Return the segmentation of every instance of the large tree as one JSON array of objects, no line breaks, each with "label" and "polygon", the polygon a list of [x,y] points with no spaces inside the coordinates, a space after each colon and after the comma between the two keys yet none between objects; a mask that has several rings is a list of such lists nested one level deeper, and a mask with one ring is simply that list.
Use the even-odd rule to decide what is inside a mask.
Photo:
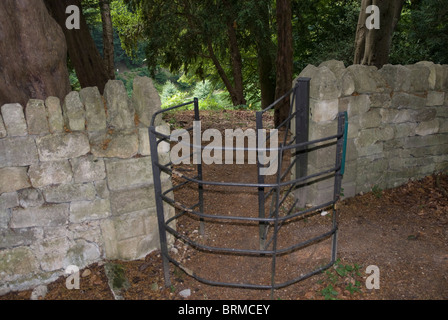
[{"label": "large tree", "polygon": [[[355,42],[355,49],[354,64],[372,65],[379,68],[388,63],[393,34],[399,21],[405,0],[362,0],[360,13],[357,28]],[[375,28],[368,28],[366,22],[371,13],[366,13],[366,9],[371,5],[378,6],[380,19],[379,29]]]},{"label": "large tree", "polygon": [[[292,87],[293,67],[292,16],[291,0],[277,0],[277,5],[276,10],[278,35],[277,39],[278,45],[276,65],[276,90],[275,94],[277,100],[288,91]],[[276,127],[288,117],[289,107],[289,97],[278,103],[275,108],[274,120]]]},{"label": "large tree", "polygon": [[99,91],[103,93],[105,85],[110,78],[107,71],[103,60],[90,34],[89,29],[84,16],[80,13],[80,29],[70,29],[66,27],[66,21],[68,17],[66,10],[68,6],[73,5],[77,6],[82,11],[81,0],[45,0],[48,9],[53,17],[62,28],[65,35],[70,60],[76,72],[81,87],[98,87]]},{"label": "large tree", "polygon": [[101,13],[101,17],[103,29],[103,59],[107,74],[110,79],[115,79],[114,56],[114,47],[113,28],[110,5],[110,0],[100,0],[99,3]]},{"label": "large tree", "polygon": [[44,99],[49,96],[55,96],[61,99],[70,91],[70,85],[66,61],[67,49],[63,32],[60,27],[48,13],[42,0],[1,0],[0,5],[0,106],[6,103],[20,103],[25,106],[29,98]]}]

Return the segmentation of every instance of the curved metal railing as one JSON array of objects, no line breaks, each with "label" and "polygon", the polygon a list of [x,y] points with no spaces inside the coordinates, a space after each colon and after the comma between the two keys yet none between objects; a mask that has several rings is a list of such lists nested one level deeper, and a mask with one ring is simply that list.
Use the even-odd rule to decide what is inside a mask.
[{"label": "curved metal railing", "polygon": [[[347,112],[339,112],[337,131],[334,135],[308,141],[309,87],[310,78],[301,78],[294,87],[264,110],[256,112],[257,156],[262,151],[277,152],[277,170],[269,183],[261,172],[265,167],[257,157],[257,183],[212,181],[203,179],[203,165],[200,161],[196,166],[196,175],[189,176],[176,169],[172,160],[164,164],[159,161],[158,143],[170,141],[170,136],[156,131],[155,118],[166,112],[171,111],[187,106],[194,106],[194,121],[200,121],[198,99],[179,105],[158,111],[153,115],[149,134],[161,251],[166,286],[170,286],[169,262],[173,263],[198,281],[211,285],[258,289],[271,289],[271,294],[277,289],[288,286],[329,268],[336,260],[337,213],[334,206],[339,199],[341,191],[341,181],[344,168],[347,125]],[[168,250],[168,233],[197,250],[212,253],[266,257],[271,258],[270,284],[258,284],[207,279],[173,257]],[[170,226],[187,213],[200,221],[199,233],[204,235],[205,221],[229,221],[258,223],[259,249],[214,246],[201,243],[186,235],[177,227]],[[227,215],[204,212],[204,190],[206,186],[216,186],[236,188],[251,188],[257,190],[258,202],[258,216],[244,216],[235,214]],[[317,266],[307,273],[276,283],[276,261],[277,257],[309,246],[331,237],[331,251],[328,264]],[[279,232],[284,224],[326,208],[331,208],[331,226],[325,231],[306,239],[281,248],[278,245]],[[307,208],[297,208],[297,200],[287,207],[286,200],[298,187],[302,187],[310,181],[329,175],[334,178],[333,200]],[[272,133],[261,139],[259,134],[263,129],[263,114],[289,100],[289,115],[276,129],[284,133],[279,146],[268,148],[264,146],[272,138]],[[336,145],[336,150],[334,166],[307,175],[307,153],[313,146],[326,147]],[[183,204],[181,199],[174,199],[174,191],[188,184],[197,185],[197,202],[192,205]],[[178,177],[182,182],[163,191],[161,177],[162,172]],[[164,202],[178,209],[173,217],[166,217],[164,211]],[[250,147],[238,148],[224,146],[220,150],[243,151],[255,151]],[[195,142],[187,146],[200,153],[205,147]],[[291,156],[289,163],[284,163],[285,152],[290,152]],[[267,197],[272,197],[269,212],[267,212],[266,201]],[[185,130],[194,130],[194,126]],[[281,209],[286,212],[282,216]],[[289,175],[294,177],[286,180]]]}]

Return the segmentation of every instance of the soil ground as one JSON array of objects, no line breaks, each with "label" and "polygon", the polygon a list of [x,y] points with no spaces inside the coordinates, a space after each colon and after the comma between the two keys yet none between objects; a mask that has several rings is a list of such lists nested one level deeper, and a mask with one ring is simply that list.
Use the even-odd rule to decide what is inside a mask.
[{"label": "soil ground", "polygon": [[[337,261],[332,267],[297,283],[275,290],[273,297],[270,290],[245,289],[208,285],[196,280],[174,265],[170,264],[171,287],[165,287],[160,252],[156,251],[137,261],[110,261],[92,265],[81,271],[80,290],[67,290],[64,277],[49,285],[45,300],[114,300],[104,266],[117,265],[124,275],[119,282],[125,283],[119,294],[126,300],[219,300],[223,299],[250,300],[268,299],[297,300],[319,300],[330,299],[353,300],[447,300],[448,294],[448,174],[438,173],[418,181],[410,181],[405,185],[389,190],[374,189],[370,192],[339,201],[336,206],[338,224]],[[169,254],[189,270],[204,278],[219,281],[236,281],[245,283],[269,285],[271,280],[272,257],[242,257],[232,254],[212,254],[206,251],[197,250],[177,239]],[[193,216],[185,213],[177,222],[176,231],[202,245],[257,250],[259,246],[259,226],[256,222],[206,219],[204,235],[200,235],[200,222]],[[275,283],[280,283],[302,275],[328,263],[331,256],[331,237],[318,243],[280,255],[276,259]],[[222,215],[258,216],[257,191],[250,188],[232,188],[205,186],[204,212]],[[332,212],[331,207],[326,215],[319,211],[283,224],[278,234],[277,248],[283,248],[327,231],[332,228]],[[211,128],[221,129],[239,127],[244,130],[254,126],[255,112],[245,111],[201,111],[202,129]],[[204,165],[204,180],[256,182],[256,167],[249,165]],[[197,186],[188,184],[175,191],[174,198],[183,204],[192,205],[197,202]],[[190,126],[193,112],[185,111],[170,115],[166,120],[175,128]],[[371,265],[379,267],[379,289],[368,289],[365,284],[371,282],[366,268]],[[11,300],[30,299],[30,290],[1,296],[0,300]],[[194,167],[180,164],[176,169],[186,175],[195,174]],[[185,299],[179,293],[185,289],[190,289],[191,295]],[[288,196],[282,206],[289,208],[293,202]],[[268,113],[264,120],[272,126],[272,118]],[[181,182],[180,176],[172,176],[175,185]],[[272,225],[268,230],[268,236],[272,234]]]}]

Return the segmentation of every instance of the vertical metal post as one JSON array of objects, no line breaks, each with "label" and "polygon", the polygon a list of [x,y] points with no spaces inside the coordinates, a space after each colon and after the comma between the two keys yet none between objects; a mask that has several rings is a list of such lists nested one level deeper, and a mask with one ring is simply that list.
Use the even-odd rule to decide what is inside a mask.
[{"label": "vertical metal post", "polygon": [[275,187],[276,191],[275,192],[276,199],[275,200],[275,208],[274,215],[275,219],[274,223],[273,242],[273,246],[272,251],[273,249],[271,272],[271,299],[275,298],[274,297],[275,279],[276,269],[277,247],[277,242],[279,226],[278,222],[280,209],[280,187],[283,157],[283,144],[281,144],[278,150],[277,156],[278,158],[277,175],[276,182],[277,186]]},{"label": "vertical metal post", "polygon": [[[334,198],[335,204],[339,199],[341,191],[342,177],[342,166],[344,146],[345,136],[347,133],[345,124],[347,120],[346,117],[346,113],[339,113],[338,118],[337,133],[338,137],[336,147],[336,168],[334,184]],[[335,233],[333,234],[332,245],[332,262],[334,262],[336,258],[337,246],[337,210],[333,207],[333,228],[335,228]]]},{"label": "vertical metal post", "polygon": [[[204,212],[204,208],[203,189],[203,185],[202,183],[198,183],[198,192],[199,210],[202,214]],[[196,121],[200,121],[199,110],[198,99],[194,97],[194,120]],[[202,162],[202,158],[197,165],[198,176],[198,180],[201,181],[203,180]],[[204,219],[200,217],[200,225],[199,229],[200,235],[204,235],[205,234],[205,230]],[[197,143],[193,140],[193,144]]]},{"label": "vertical metal post", "polygon": [[161,173],[159,166],[157,140],[155,132],[155,127],[151,126],[148,130],[149,131],[150,153],[151,151],[153,177],[154,183],[154,188],[156,205],[160,243],[165,285],[167,287],[171,286],[169,271],[168,249],[165,225],[165,220],[162,196]]},{"label": "vertical metal post", "polygon": [[[295,89],[295,108],[296,112],[295,125],[296,143],[300,143],[307,142],[309,138],[309,102],[310,78],[299,78],[296,84]],[[303,177],[307,175],[308,155],[306,151],[306,147],[296,148],[296,178]]]},{"label": "vertical metal post", "polygon": [[[261,169],[264,165],[260,162],[262,153],[261,149],[267,146],[267,140],[265,145],[261,144],[260,143],[264,137],[262,135],[263,126],[262,117],[262,112],[258,111],[256,114],[256,132],[257,154],[257,168],[258,184],[264,184],[264,177],[261,173]],[[258,187],[258,200],[259,218],[265,218],[265,192],[264,187]],[[265,241],[266,241],[265,237],[266,223],[261,221],[259,223],[259,232],[260,250],[264,250],[265,246]]]}]

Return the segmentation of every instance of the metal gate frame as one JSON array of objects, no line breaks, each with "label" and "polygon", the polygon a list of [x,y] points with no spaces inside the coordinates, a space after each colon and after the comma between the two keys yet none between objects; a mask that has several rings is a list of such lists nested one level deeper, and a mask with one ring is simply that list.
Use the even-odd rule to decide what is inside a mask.
[{"label": "metal gate frame", "polygon": [[[170,141],[170,136],[157,132],[154,124],[156,117],[165,112],[191,105],[194,107],[194,120],[199,121],[199,110],[198,99],[156,112],[153,116],[149,129],[150,150],[151,154],[160,243],[165,285],[171,286],[169,267],[170,262],[183,270],[198,281],[211,285],[255,289],[270,289],[273,297],[274,290],[285,287],[310,277],[331,267],[336,260],[337,242],[337,211],[334,206],[340,197],[342,176],[344,172],[347,126],[348,121],[346,112],[340,112],[337,117],[337,134],[308,142],[309,94],[310,78],[299,78],[294,87],[264,110],[256,112],[256,132],[263,128],[262,115],[268,111],[274,109],[276,105],[288,99],[290,104],[289,115],[276,129],[283,127],[287,132],[294,129],[296,135],[288,142],[286,133],[278,149],[267,149],[278,152],[278,169],[275,183],[265,183],[264,176],[260,174],[260,170],[264,166],[257,160],[258,174],[258,183],[247,183],[204,181],[202,177],[202,162],[197,165],[197,175],[193,177],[188,177],[173,170],[171,161],[164,165],[159,162],[157,145],[164,141]],[[240,255],[270,256],[272,260],[270,285],[260,285],[244,283],[221,282],[205,279],[180,263],[171,256],[168,249],[167,232],[187,243],[197,250],[218,253],[230,253]],[[198,217],[200,221],[200,234],[204,233],[204,219],[225,220],[255,221],[259,223],[260,250],[255,250],[206,246],[194,241],[168,225],[187,212]],[[203,189],[205,185],[231,186],[236,188],[243,187],[250,187],[258,189],[258,217],[227,216],[207,214],[203,211],[204,206]],[[299,249],[331,237],[331,259],[329,263],[310,272],[282,283],[275,283],[276,267],[276,255]],[[279,229],[283,223],[295,218],[331,206],[332,222],[332,228],[328,231],[312,238],[282,249],[277,249],[277,237]],[[296,201],[287,211],[286,215],[280,217],[279,210],[285,199],[297,186],[311,179],[328,174],[334,174],[334,186],[333,199],[325,203],[302,210],[295,211]],[[336,143],[336,155],[334,167],[307,176],[307,149],[312,145],[323,142]],[[188,183],[198,184],[198,201],[195,205],[188,207],[168,196],[172,191]],[[177,175],[185,180],[180,184],[162,191],[161,172]],[[170,204],[181,211],[166,221],[164,211],[164,202]],[[283,153],[290,149],[294,156],[286,169],[282,174],[282,164]],[[273,203],[266,217],[265,198],[274,192]],[[288,181],[282,181],[291,172],[295,165],[295,177]],[[272,237],[267,240],[267,230],[270,225],[274,228]],[[280,194],[281,188],[287,188],[286,194],[281,198]],[[295,128],[290,128],[293,119],[295,123]],[[266,249],[272,242],[272,249]],[[257,151],[259,147],[257,138]],[[244,148],[247,152],[250,148]]]}]

